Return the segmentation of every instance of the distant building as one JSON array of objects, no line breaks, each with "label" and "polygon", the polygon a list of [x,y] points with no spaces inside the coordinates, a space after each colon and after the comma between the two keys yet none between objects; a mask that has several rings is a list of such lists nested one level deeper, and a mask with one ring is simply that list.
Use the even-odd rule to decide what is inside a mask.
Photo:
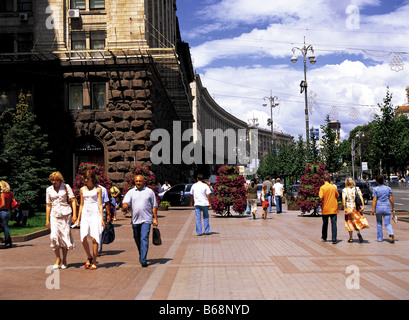
[{"label": "distant building", "polygon": [[406,93],[407,99],[406,104],[402,106],[398,106],[397,110],[395,112],[395,116],[398,116],[403,115],[409,118],[409,86],[407,87],[406,88]]}]

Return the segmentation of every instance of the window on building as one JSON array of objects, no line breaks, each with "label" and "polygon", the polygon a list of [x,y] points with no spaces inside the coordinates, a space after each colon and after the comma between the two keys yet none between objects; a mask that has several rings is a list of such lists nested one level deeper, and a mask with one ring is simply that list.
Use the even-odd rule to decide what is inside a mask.
[{"label": "window on building", "polygon": [[13,4],[14,0],[3,0],[1,1],[0,2],[0,13],[9,12],[13,12]]},{"label": "window on building", "polygon": [[89,5],[90,5],[90,9],[104,9],[105,7],[105,0],[90,0]]},{"label": "window on building", "polygon": [[92,109],[97,110],[106,108],[106,83],[102,82],[95,82],[93,83],[92,84]]},{"label": "window on building", "polygon": [[20,12],[32,12],[33,7],[32,4],[32,0],[17,0],[17,11]]},{"label": "window on building", "polygon": [[82,50],[86,49],[86,35],[85,31],[73,31],[71,35],[71,49],[74,50]]},{"label": "window on building", "polygon": [[17,35],[17,48],[18,52],[31,52],[33,48],[33,33],[21,33]]},{"label": "window on building", "polygon": [[83,108],[83,86],[80,82],[80,84],[69,84],[69,110],[82,110]]},{"label": "window on building", "polygon": [[103,50],[105,47],[105,31],[91,31],[90,34],[90,49],[93,50]]},{"label": "window on building", "polygon": [[86,9],[85,0],[71,0],[70,7],[72,9]]},{"label": "window on building", "polygon": [[12,34],[0,34],[0,53],[13,53],[14,51],[14,35]]}]

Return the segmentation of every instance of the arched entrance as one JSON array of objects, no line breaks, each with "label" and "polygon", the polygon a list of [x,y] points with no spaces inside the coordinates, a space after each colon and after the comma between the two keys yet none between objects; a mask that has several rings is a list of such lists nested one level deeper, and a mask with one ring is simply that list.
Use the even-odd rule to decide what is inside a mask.
[{"label": "arched entrance", "polygon": [[85,136],[77,139],[74,146],[73,155],[73,166],[74,180],[76,175],[79,164],[85,162],[89,162],[98,164],[105,167],[105,159],[104,146],[99,140],[92,136]]}]

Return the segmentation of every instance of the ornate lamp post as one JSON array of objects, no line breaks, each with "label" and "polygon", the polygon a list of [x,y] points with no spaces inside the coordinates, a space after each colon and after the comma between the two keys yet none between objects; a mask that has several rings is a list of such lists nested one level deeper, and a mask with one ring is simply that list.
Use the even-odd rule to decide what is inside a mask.
[{"label": "ornate lamp post", "polygon": [[[300,84],[301,89],[301,93],[304,92],[305,94],[305,111],[306,131],[306,140],[308,144],[309,142],[309,122],[308,107],[307,80],[306,76],[307,72],[307,66],[306,62],[307,54],[308,56],[309,62],[314,65],[316,62],[313,46],[311,45],[306,46],[305,39],[305,35],[304,37],[304,45],[302,48],[294,47],[292,48],[293,56],[291,59],[291,62],[295,63],[299,60],[298,59],[295,54],[296,50],[298,50],[302,53],[303,57],[304,69],[304,79]],[[309,52],[312,53],[308,55]]]},{"label": "ornate lamp post", "polygon": [[[271,149],[274,153],[275,149],[274,130],[273,125],[273,108],[274,108],[280,104],[277,102],[278,98],[277,96],[272,96],[272,94],[271,93],[270,97],[264,97],[264,101],[268,100],[270,103],[271,118],[268,121],[268,125],[272,126],[271,127],[271,132],[272,138],[271,145]],[[266,107],[267,107],[267,103],[264,103],[263,106]]]}]

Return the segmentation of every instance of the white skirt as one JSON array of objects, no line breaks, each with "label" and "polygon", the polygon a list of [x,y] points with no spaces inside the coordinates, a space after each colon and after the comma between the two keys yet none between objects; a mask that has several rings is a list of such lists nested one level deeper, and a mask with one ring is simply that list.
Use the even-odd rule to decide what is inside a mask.
[{"label": "white skirt", "polygon": [[65,248],[69,250],[74,248],[74,240],[71,231],[71,224],[72,214],[64,216],[58,218],[51,214],[50,219],[50,226],[51,224],[50,233],[51,246],[54,250],[58,250],[60,248]]},{"label": "white skirt", "polygon": [[99,245],[101,241],[101,237],[103,229],[102,225],[101,216],[98,212],[93,212],[95,211],[89,212],[83,210],[83,211],[80,223],[80,234],[81,240],[82,242],[87,235],[88,235],[96,240],[96,241]]}]

